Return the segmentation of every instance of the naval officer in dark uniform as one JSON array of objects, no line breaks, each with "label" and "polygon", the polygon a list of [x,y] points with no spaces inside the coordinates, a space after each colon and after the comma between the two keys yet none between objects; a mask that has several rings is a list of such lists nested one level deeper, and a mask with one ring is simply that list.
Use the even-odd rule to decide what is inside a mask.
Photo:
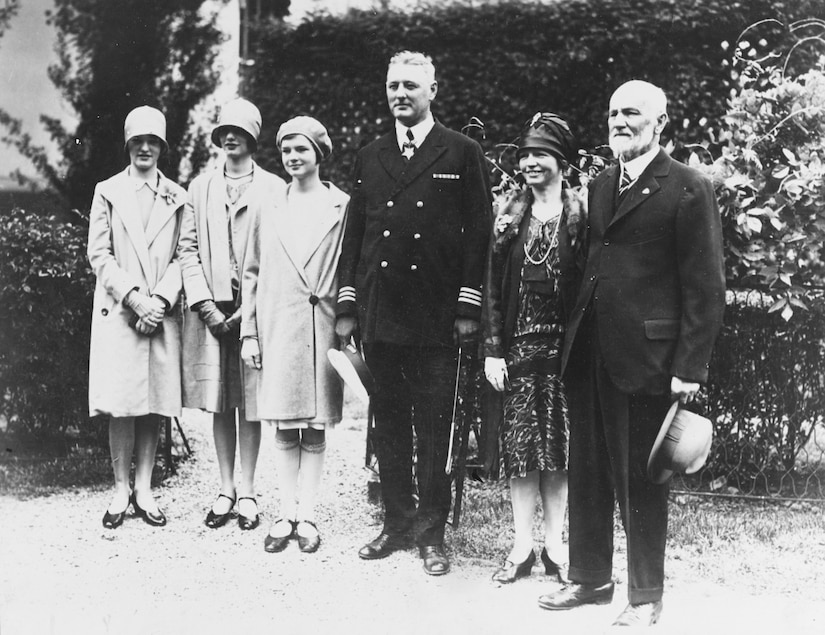
[{"label": "naval officer in dark uniform", "polygon": [[[379,463],[385,514],[382,532],[358,552],[362,559],[379,559],[404,546],[410,532],[418,545],[425,572],[433,576],[448,573],[450,564],[443,545],[444,530],[451,503],[450,480],[445,473],[459,345],[475,340],[480,319],[484,260],[491,223],[491,199],[485,159],[478,143],[434,121],[430,106],[437,93],[434,64],[427,55],[406,51],[396,54],[389,62],[386,86],[387,102],[396,121],[395,129],[362,149],[358,155],[340,265],[336,331],[343,341],[360,332],[368,366],[374,377],[375,448]],[[418,506],[414,500],[412,475],[413,428],[417,444]]]}]

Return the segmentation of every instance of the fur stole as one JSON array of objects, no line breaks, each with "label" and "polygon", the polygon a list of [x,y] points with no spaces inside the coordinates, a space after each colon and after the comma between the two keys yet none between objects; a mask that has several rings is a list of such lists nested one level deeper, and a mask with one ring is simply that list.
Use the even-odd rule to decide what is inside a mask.
[{"label": "fur stole", "polygon": [[[529,188],[511,190],[496,197],[493,203],[495,218],[493,231],[495,237],[494,250],[498,252],[504,251],[509,244],[518,234],[520,226],[525,214],[533,202],[533,191]],[[584,241],[587,222],[587,191],[585,187],[575,188],[564,187],[562,191],[563,207],[562,218],[573,249],[578,250]]]}]

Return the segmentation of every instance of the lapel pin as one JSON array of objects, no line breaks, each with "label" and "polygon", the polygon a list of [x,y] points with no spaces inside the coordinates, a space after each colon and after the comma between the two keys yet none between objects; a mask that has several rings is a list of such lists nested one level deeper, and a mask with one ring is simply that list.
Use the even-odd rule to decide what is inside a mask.
[{"label": "lapel pin", "polygon": [[647,187],[642,190],[642,194],[649,194],[650,192],[649,187],[648,189]]}]

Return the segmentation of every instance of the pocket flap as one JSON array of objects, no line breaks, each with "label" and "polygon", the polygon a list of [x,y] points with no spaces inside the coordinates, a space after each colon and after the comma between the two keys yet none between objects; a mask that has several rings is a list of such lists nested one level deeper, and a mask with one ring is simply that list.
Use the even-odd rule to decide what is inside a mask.
[{"label": "pocket flap", "polygon": [[644,321],[645,334],[647,339],[654,340],[670,340],[675,339],[679,336],[680,326],[679,320],[673,319],[653,319]]}]

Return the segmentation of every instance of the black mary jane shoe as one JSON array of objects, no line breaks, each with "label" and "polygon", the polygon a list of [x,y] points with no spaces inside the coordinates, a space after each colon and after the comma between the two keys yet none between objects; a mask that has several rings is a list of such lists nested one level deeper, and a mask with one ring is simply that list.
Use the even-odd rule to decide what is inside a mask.
[{"label": "black mary jane shoe", "polygon": [[546,575],[557,578],[556,579],[559,583],[563,584],[567,583],[567,574],[566,567],[553,561],[548,554],[546,548],[542,548],[540,557],[545,569]]},{"label": "black mary jane shoe", "polygon": [[249,517],[239,513],[238,518],[238,523],[241,530],[252,530],[259,526],[260,520],[260,515],[257,511],[257,500],[253,497],[238,497],[238,503],[242,500],[250,500],[256,505],[256,512],[254,517]]},{"label": "black mary jane shoe", "polygon": [[205,519],[204,524],[208,527],[214,529],[218,528],[226,524],[230,517],[231,513],[236,501],[231,497],[220,493],[215,502],[217,502],[217,499],[224,498],[230,500],[232,504],[227,512],[223,514],[218,514],[213,511],[214,505],[209,511]]},{"label": "black mary jane shoe", "polygon": [[286,522],[290,523],[291,527],[290,533],[284,536],[275,537],[269,534],[266,537],[264,543],[264,548],[267,553],[276,553],[284,550],[286,547],[290,539],[296,535],[297,522],[283,519],[277,519],[273,525],[277,524],[280,522]]},{"label": "black mary jane shoe", "polygon": [[[313,553],[318,550],[321,540],[316,526],[314,522],[307,520],[302,520],[297,523],[294,530],[298,540],[299,550],[304,553]],[[315,535],[311,536],[305,536],[301,535],[298,529],[302,523],[312,526],[316,531]]]},{"label": "black mary jane shoe", "polygon": [[532,568],[536,561],[535,552],[531,549],[530,553],[525,560],[519,563],[514,563],[507,559],[502,566],[492,575],[492,581],[503,584],[509,584],[520,578],[529,576],[531,572]]},{"label": "black mary jane shoe", "polygon": [[133,493],[131,501],[137,515],[141,517],[146,523],[152,526],[159,527],[165,526],[168,521],[162,511],[159,509],[157,514],[144,509],[137,504],[137,496]]}]

